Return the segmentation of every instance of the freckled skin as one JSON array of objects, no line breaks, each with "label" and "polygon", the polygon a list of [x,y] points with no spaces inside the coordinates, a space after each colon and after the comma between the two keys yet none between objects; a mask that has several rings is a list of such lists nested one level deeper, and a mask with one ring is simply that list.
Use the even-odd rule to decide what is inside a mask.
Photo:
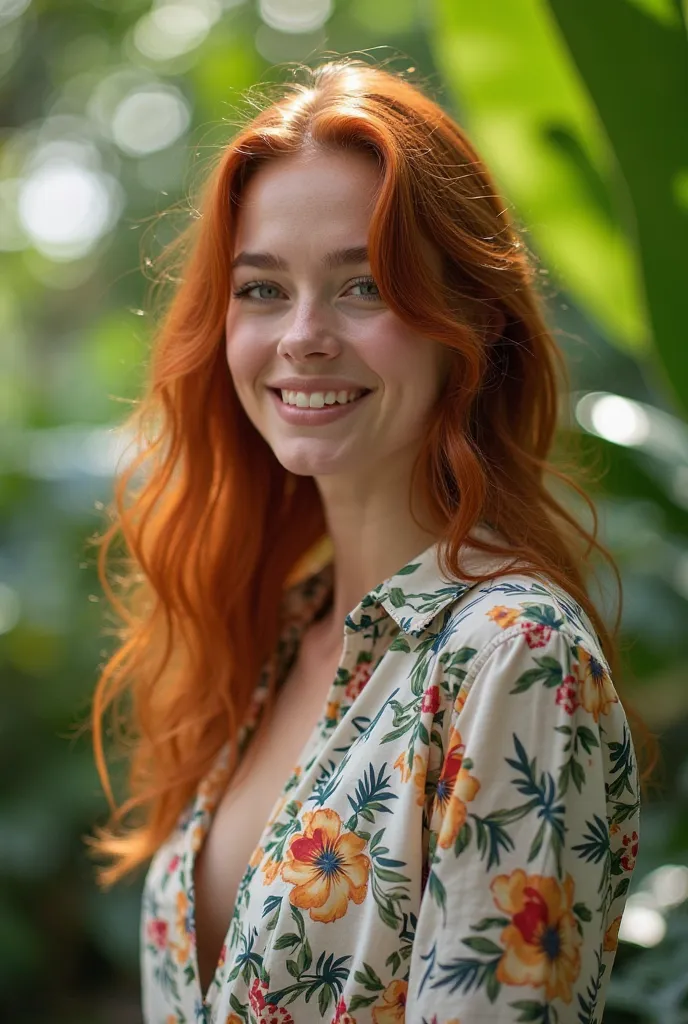
[{"label": "freckled skin", "polygon": [[[448,350],[407,327],[378,297],[374,283],[352,283],[353,279],[372,274],[369,263],[327,269],[321,265],[321,255],[334,249],[365,244],[380,172],[373,158],[353,151],[284,156],[260,169],[248,183],[239,217],[235,251],[271,252],[288,261],[289,272],[243,267],[233,270],[233,290],[254,281],[268,281],[270,285],[250,292],[256,299],[230,299],[226,323],[228,366],[245,412],[287,470],[300,475],[339,477],[342,486],[362,494],[373,486],[378,489],[408,473],[421,439],[425,418],[436,400],[447,364]],[[264,382],[298,373],[342,376],[377,390],[362,409],[318,428],[285,423],[273,406]]]}]

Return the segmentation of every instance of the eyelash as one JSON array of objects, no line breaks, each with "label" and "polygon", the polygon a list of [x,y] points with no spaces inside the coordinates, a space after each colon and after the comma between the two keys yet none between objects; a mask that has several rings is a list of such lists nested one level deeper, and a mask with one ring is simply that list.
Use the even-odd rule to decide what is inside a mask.
[{"label": "eyelash", "polygon": [[[245,298],[257,302],[269,302],[269,299],[251,297],[247,293],[253,289],[265,286],[279,288],[272,282],[263,280],[251,282],[232,292],[233,298]],[[350,281],[350,287],[360,284],[372,283],[377,289],[376,283],[371,276],[364,276]],[[368,301],[376,301],[380,298],[378,289],[378,295],[360,295],[355,297]]]}]

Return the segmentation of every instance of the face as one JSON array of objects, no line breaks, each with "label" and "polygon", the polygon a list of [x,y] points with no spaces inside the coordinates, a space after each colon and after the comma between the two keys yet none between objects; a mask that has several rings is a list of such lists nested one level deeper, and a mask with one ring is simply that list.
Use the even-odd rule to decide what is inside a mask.
[{"label": "face", "polygon": [[[380,298],[365,251],[379,172],[376,161],[366,154],[340,151],[282,156],[259,169],[246,185],[238,218],[230,301],[226,321],[226,353],[230,374],[245,412],[284,467],[294,474],[341,480],[356,487],[382,486],[386,475],[411,465],[422,440],[426,418],[436,401],[447,369],[448,349],[407,327]],[[283,404],[280,388],[300,393],[297,406]],[[335,399],[362,393],[362,397],[341,406]]]}]

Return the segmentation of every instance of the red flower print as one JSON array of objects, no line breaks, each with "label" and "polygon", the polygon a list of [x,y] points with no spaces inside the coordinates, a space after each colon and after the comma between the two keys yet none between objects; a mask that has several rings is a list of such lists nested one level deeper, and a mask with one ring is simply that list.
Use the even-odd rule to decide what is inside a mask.
[{"label": "red flower print", "polygon": [[291,1015],[285,1008],[272,1003],[266,1003],[265,996],[268,991],[268,983],[255,978],[249,991],[249,999],[250,1007],[260,1024],[295,1024]]},{"label": "red flower print", "polygon": [[361,661],[355,668],[350,678],[345,690],[345,698],[352,703],[364,689],[372,673],[372,663],[367,661]]},{"label": "red flower print", "polygon": [[560,705],[568,715],[573,715],[576,709],[579,705],[578,694],[578,682],[574,675],[569,674],[564,679],[556,691],[556,704]]},{"label": "red flower print", "polygon": [[439,687],[435,685],[433,685],[426,690],[423,694],[421,706],[421,712],[429,712],[433,714],[438,710],[440,702]]},{"label": "red flower print", "polygon": [[168,928],[167,922],[161,919],[154,919],[148,922],[147,933],[149,939],[158,950],[164,949],[166,945]]},{"label": "red flower print", "polygon": [[534,623],[530,621],[526,621],[521,624],[521,629],[528,646],[532,649],[546,646],[550,638],[552,631],[552,627],[539,623]]},{"label": "red flower print", "polygon": [[620,858],[620,862],[623,869],[628,872],[632,871],[634,868],[638,850],[638,834],[635,830],[631,836],[624,835],[622,842],[626,850]]},{"label": "red flower print", "polygon": [[331,1019],[331,1024],[356,1024],[356,1020],[350,1013],[347,1008],[344,998],[341,997],[336,1007],[335,1016]]},{"label": "red flower print", "polygon": [[260,978],[255,978],[249,990],[249,1001],[251,1009],[255,1014],[259,1014],[265,1007],[265,994],[268,990],[268,986],[266,982],[261,982]]},{"label": "red flower print", "polygon": [[506,985],[544,987],[546,999],[550,1001],[559,998],[565,1003],[571,1003],[573,996],[573,986],[580,972],[582,937],[578,930],[573,910],[575,899],[575,883],[568,873],[563,883],[552,876],[528,875],[520,868],[507,875],[500,875],[494,879],[490,886],[495,903],[499,909],[509,915],[510,919],[500,936],[505,951],[498,964],[496,974],[497,980]]},{"label": "red flower print", "polygon": [[294,835],[291,839],[280,869],[282,880],[293,885],[289,898],[293,906],[308,910],[311,920],[329,923],[337,920],[345,915],[350,901],[358,905],[362,903],[367,892],[370,867],[369,857],[362,852],[367,842],[356,833],[343,829],[343,821],[334,809],[322,808],[315,811],[304,812],[302,830]]},{"label": "red flower print", "polygon": [[170,875],[175,871],[179,865],[181,857],[176,853],[171,859],[168,865],[166,874]]}]

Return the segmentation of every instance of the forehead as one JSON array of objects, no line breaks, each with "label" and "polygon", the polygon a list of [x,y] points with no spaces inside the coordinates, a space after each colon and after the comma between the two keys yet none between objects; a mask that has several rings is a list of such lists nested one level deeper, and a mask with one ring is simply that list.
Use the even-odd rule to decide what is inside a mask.
[{"label": "forehead", "polygon": [[338,230],[359,232],[364,229],[363,242],[373,209],[381,172],[373,155],[354,151],[317,151],[285,155],[270,160],[253,171],[240,197],[237,214],[237,235],[266,238],[285,232],[293,239],[304,236],[304,231],[317,227],[318,232],[329,237]]},{"label": "forehead", "polygon": [[[253,171],[241,194],[235,225],[234,253],[244,249],[273,251],[278,255],[289,250],[317,252],[363,244],[367,241],[369,226],[382,176],[381,164],[373,153],[357,150],[314,148],[293,154],[281,155],[262,164]],[[440,276],[442,263],[438,248],[419,232],[414,258],[424,258]]]}]

